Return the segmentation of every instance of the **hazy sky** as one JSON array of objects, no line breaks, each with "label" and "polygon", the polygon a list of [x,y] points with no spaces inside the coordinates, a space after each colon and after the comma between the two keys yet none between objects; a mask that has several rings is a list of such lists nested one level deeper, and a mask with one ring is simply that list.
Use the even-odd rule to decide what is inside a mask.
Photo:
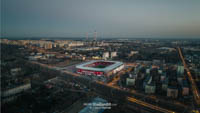
[{"label": "hazy sky", "polygon": [[168,37],[200,37],[200,0],[1,0],[1,23],[2,37],[6,36],[7,37],[85,37],[86,32],[89,32],[89,36],[92,37],[95,29],[99,37]]}]

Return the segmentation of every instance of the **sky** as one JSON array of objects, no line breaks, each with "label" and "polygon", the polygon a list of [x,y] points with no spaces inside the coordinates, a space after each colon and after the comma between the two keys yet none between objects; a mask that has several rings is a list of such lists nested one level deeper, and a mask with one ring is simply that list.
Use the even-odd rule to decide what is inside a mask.
[{"label": "sky", "polygon": [[126,37],[141,38],[153,37],[160,38],[166,37],[174,38],[172,37],[178,38],[182,37],[186,38],[195,37],[200,38],[200,0],[1,0],[1,37],[85,37],[88,31],[89,37],[93,37],[95,29],[97,32],[97,37],[101,38],[112,37],[110,38],[119,37]]}]

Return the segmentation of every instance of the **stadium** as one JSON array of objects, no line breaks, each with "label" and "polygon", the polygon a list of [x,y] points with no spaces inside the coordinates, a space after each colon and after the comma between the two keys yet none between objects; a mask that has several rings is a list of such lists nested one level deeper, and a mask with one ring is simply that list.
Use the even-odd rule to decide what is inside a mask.
[{"label": "stadium", "polygon": [[84,75],[89,75],[104,76],[108,76],[116,73],[124,68],[124,64],[122,62],[116,61],[112,61],[96,60],[91,60],[93,61],[86,62],[76,66],[77,72],[78,73]]}]

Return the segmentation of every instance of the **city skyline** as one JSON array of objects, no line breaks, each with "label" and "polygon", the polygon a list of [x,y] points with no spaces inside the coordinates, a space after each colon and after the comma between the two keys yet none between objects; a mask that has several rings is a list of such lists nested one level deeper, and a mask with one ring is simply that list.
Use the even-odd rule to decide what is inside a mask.
[{"label": "city skyline", "polygon": [[163,1],[151,0],[147,2],[143,0],[137,1],[138,0],[130,1],[116,1],[112,0],[108,1],[98,1],[84,0],[86,1],[60,0],[56,1],[46,0],[41,1],[37,0],[32,1],[22,0],[2,0],[1,7],[1,24],[1,38],[8,37],[86,37],[86,33],[88,32],[88,37],[92,37],[95,30],[97,31],[97,40],[99,37],[104,38],[113,38],[117,37],[136,38],[140,37],[147,38],[200,38],[200,17],[199,13],[200,7],[200,1],[196,0],[191,1],[183,0],[175,0]]},{"label": "city skyline", "polygon": [[[23,113],[36,113],[45,112],[54,113],[59,111],[59,113],[76,111],[76,113],[87,113],[91,110],[99,109],[104,113],[130,113],[134,112],[151,113],[159,112],[168,113],[181,113],[185,112],[190,113],[199,112],[200,100],[199,92],[200,86],[200,40],[184,39],[179,40],[169,39],[165,40],[161,39],[154,39],[142,40],[138,39],[130,40],[117,40],[115,39],[90,41],[86,40],[64,40],[50,39],[46,40],[40,39],[18,40],[14,39],[0,39],[2,51],[1,58],[1,84],[2,112],[7,113],[18,113],[19,111]],[[89,102],[94,103],[90,101],[97,98],[109,104],[105,106],[89,106],[85,103]]]}]

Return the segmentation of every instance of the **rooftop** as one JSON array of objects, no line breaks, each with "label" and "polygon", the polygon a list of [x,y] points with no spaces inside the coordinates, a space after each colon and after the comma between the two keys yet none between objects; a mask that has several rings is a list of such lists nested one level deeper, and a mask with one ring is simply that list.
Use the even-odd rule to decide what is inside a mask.
[{"label": "rooftop", "polygon": [[[103,72],[109,71],[116,68],[117,67],[123,65],[123,63],[118,61],[111,61],[97,60],[94,60],[84,63],[81,64],[76,66],[76,68],[88,70],[97,71],[105,71]],[[92,64],[97,63],[99,62],[101,62],[110,63],[108,65],[102,66],[91,66]]]}]

